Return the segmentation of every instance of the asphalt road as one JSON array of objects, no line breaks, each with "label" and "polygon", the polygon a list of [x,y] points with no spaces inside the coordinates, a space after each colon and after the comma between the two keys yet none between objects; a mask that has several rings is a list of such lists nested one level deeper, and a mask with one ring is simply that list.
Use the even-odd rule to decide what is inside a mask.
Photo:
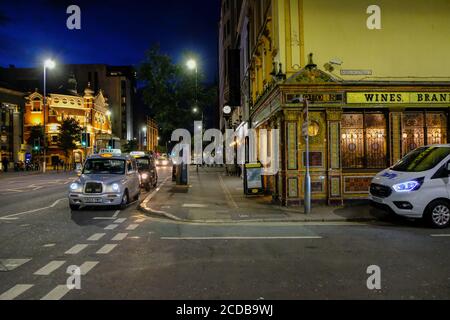
[{"label": "asphalt road", "polygon": [[[251,299],[450,299],[450,230],[434,230],[425,228],[420,224],[402,221],[363,223],[264,223],[194,224],[179,223],[145,216],[137,208],[137,203],[131,204],[126,210],[106,209],[88,209],[71,213],[66,198],[67,188],[74,176],[60,174],[56,175],[36,175],[17,178],[12,177],[0,179],[0,299]],[[68,266],[81,266],[81,289],[67,290]],[[381,289],[369,290],[366,283],[369,276],[366,269],[374,264],[381,269]],[[161,182],[171,174],[169,169],[159,172]],[[217,194],[218,199],[224,200],[227,195]]]}]

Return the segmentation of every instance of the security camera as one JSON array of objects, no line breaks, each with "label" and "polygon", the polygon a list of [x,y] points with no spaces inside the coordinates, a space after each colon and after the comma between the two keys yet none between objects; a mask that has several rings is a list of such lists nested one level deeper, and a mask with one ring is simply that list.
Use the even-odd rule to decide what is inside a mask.
[{"label": "security camera", "polygon": [[334,58],[329,61],[331,64],[339,65],[342,65],[343,63],[343,61],[337,58]]}]

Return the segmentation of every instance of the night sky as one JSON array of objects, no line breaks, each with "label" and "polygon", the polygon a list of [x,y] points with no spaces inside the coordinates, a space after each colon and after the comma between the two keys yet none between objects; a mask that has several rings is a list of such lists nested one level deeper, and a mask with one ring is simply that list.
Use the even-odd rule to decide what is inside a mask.
[{"label": "night sky", "polygon": [[[199,67],[207,76],[209,81],[213,81],[217,74],[217,31],[220,1],[215,0],[70,0],[0,0],[0,66],[33,67],[40,66],[45,57],[51,56],[60,64],[103,63],[113,65],[137,65],[143,58],[146,50],[152,43],[160,43],[162,51],[172,56],[175,62],[181,62],[184,52],[195,52],[199,58]],[[81,30],[67,30],[66,25],[67,18],[66,9],[71,3],[81,7]]]}]

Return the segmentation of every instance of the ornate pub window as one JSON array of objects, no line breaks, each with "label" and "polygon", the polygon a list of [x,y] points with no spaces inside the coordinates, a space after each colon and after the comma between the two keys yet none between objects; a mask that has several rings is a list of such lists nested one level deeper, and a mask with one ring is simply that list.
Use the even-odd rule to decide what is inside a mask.
[{"label": "ornate pub window", "polygon": [[402,115],[402,154],[404,155],[417,148],[418,147],[431,144],[439,144],[447,143],[447,120],[444,113],[434,112],[407,112]]},{"label": "ornate pub window", "polygon": [[384,114],[380,113],[348,113],[343,114],[341,123],[342,129],[341,143],[342,147],[342,167],[347,169],[362,168],[385,168],[387,164],[386,161],[386,119]]}]

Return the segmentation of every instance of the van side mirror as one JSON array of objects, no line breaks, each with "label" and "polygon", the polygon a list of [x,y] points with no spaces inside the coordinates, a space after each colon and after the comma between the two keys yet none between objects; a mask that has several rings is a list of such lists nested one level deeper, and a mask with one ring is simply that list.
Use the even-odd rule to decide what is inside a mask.
[{"label": "van side mirror", "polygon": [[83,172],[79,169],[78,168],[75,172],[78,177],[80,177],[82,173]]}]

